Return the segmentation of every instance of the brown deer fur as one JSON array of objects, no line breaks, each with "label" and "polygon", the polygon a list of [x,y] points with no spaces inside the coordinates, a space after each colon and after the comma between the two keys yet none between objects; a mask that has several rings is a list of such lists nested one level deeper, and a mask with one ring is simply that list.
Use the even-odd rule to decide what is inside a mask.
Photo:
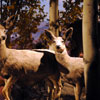
[{"label": "brown deer fur", "polygon": [[[7,48],[5,43],[6,37],[5,29],[1,26],[0,27],[0,66],[1,74],[3,78],[7,79],[7,80],[3,89],[3,93],[6,99],[6,100],[10,100],[11,92],[11,86],[17,82],[18,83],[24,85],[29,85],[31,86],[35,84],[33,83],[39,81],[43,79],[49,78],[49,79],[54,81],[54,83],[56,82],[55,86],[56,85],[58,85],[59,88],[61,84],[60,82],[59,84],[60,77],[59,68],[63,68],[56,60],[54,53],[45,51],[39,52],[31,50],[21,50],[11,49]],[[52,75],[55,78],[53,79],[52,80]],[[65,69],[67,74],[67,70],[65,68],[64,72],[65,71]]]},{"label": "brown deer fur", "polygon": [[64,75],[64,80],[69,83],[73,85],[75,88],[75,100],[80,100],[80,95],[82,91],[81,91],[84,85],[84,65],[83,58],[77,57],[71,57],[69,56],[67,50],[65,49],[67,49],[65,45],[65,41],[67,40],[72,36],[73,28],[69,28],[65,33],[63,36],[64,37],[55,37],[51,31],[50,30],[46,30],[46,34],[51,42],[52,42],[52,48],[55,52],[55,56],[58,62],[66,68],[69,72],[69,73]]}]

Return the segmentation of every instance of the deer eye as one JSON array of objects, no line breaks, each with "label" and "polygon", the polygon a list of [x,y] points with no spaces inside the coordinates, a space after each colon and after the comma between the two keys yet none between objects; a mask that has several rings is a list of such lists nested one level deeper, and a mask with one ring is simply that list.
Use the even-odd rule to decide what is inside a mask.
[{"label": "deer eye", "polygon": [[5,40],[5,36],[2,36],[2,40]]},{"label": "deer eye", "polygon": [[4,30],[4,33],[8,32],[6,31],[8,30]]},{"label": "deer eye", "polygon": [[63,43],[66,41],[62,40],[62,44]]},{"label": "deer eye", "polygon": [[55,43],[54,39],[52,42]]}]

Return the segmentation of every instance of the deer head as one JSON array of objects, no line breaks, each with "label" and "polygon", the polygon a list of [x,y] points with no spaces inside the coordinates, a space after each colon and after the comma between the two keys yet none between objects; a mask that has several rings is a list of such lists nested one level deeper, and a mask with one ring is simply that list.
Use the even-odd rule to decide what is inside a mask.
[{"label": "deer head", "polygon": [[63,34],[65,34],[61,37],[62,36],[56,37],[55,37],[53,33],[49,30],[45,30],[46,35],[52,43],[53,44],[53,48],[55,52],[62,53],[65,49],[66,51],[66,46],[65,45],[66,39],[67,41],[70,37],[71,38],[73,32],[73,28],[71,26],[70,28],[66,30]]},{"label": "deer head", "polygon": [[0,45],[5,43],[6,37],[7,39],[6,32],[7,32],[11,29],[12,29],[15,22],[15,20],[17,16],[13,15],[11,16],[6,20],[4,21],[2,25],[0,25]]},{"label": "deer head", "polygon": [[6,37],[6,32],[5,28],[1,25],[0,26],[0,45],[5,43]]}]

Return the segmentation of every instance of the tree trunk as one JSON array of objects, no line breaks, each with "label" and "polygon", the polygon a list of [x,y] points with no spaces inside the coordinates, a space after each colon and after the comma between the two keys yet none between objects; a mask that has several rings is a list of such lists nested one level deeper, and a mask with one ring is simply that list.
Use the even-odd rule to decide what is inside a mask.
[{"label": "tree trunk", "polygon": [[[58,36],[58,21],[57,23],[58,17],[58,0],[50,0],[50,4],[48,5],[50,5],[49,12],[49,20],[50,18],[49,23],[49,27],[51,31],[52,31],[55,36]],[[51,45],[49,45],[49,49],[52,50],[53,50],[53,46]]]},{"label": "tree trunk", "polygon": [[58,36],[58,25],[57,27],[58,23],[57,24],[58,16],[58,0],[50,0],[50,6],[49,13],[49,17],[50,21],[49,22],[50,26],[50,30],[56,35],[54,36]]},{"label": "tree trunk", "polygon": [[100,86],[99,82],[100,80],[98,72],[99,73],[100,73],[99,68],[99,59],[98,55],[99,55],[98,49],[97,36],[97,0],[84,0],[83,11],[83,43],[84,59],[85,64],[84,68],[85,67],[84,71],[85,79],[86,95],[86,100],[100,100],[100,88],[99,84]]}]

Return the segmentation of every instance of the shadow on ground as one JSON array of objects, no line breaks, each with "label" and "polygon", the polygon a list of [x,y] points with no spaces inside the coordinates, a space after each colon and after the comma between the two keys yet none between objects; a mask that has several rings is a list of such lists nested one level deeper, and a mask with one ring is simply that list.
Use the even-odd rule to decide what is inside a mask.
[{"label": "shadow on ground", "polygon": [[[44,82],[40,82],[42,83],[36,84],[33,88],[27,87],[22,87],[24,86],[20,87],[16,85],[16,87],[15,85],[13,91],[12,92],[13,100],[46,100],[46,99],[48,96],[48,94],[45,88],[44,89],[45,85],[44,87]],[[73,86],[67,83],[64,83],[63,87],[62,88],[62,92],[60,100],[75,100],[74,94],[74,90]],[[81,95],[81,100],[86,100],[85,97],[84,89],[83,88],[82,97]],[[4,100],[4,98],[1,93],[0,98],[0,100]],[[1,92],[1,88],[0,90]]]}]

